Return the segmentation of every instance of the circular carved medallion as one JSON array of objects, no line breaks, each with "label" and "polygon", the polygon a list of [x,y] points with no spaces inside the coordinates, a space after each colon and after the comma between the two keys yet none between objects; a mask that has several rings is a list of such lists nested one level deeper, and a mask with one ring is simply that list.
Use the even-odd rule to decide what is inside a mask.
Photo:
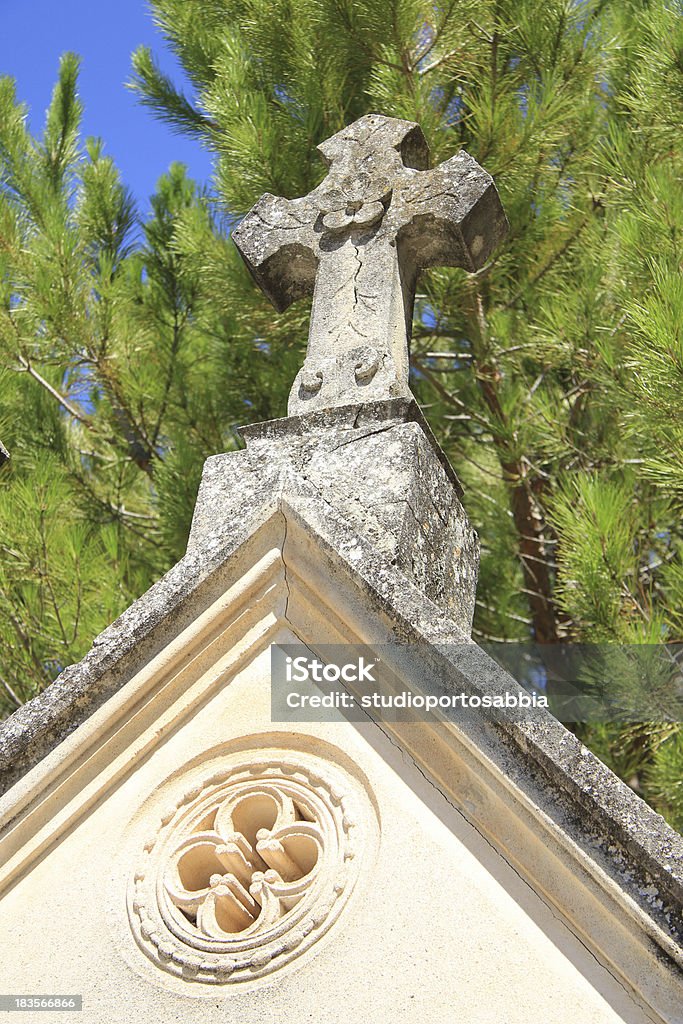
[{"label": "circular carved medallion", "polygon": [[219,983],[251,979],[267,973],[297,957],[331,926],[349,895],[358,870],[359,824],[354,798],[355,788],[338,767],[301,752],[273,759],[257,752],[240,754],[239,761],[186,792],[162,818],[158,833],[147,842],[129,891],[129,918],[139,947],[164,969],[190,980]]}]

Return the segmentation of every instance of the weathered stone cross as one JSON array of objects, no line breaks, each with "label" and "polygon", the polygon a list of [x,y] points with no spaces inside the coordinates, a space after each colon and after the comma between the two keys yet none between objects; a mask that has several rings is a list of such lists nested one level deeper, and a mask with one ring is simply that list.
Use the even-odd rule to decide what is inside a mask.
[{"label": "weathered stone cross", "polygon": [[409,346],[416,281],[420,269],[439,265],[460,266],[472,271],[481,267],[507,230],[507,222],[492,178],[464,151],[429,171],[429,148],[418,124],[370,113],[318,146],[330,170],[324,180],[306,197],[290,200],[265,193],[233,233],[233,239],[260,287],[280,312],[312,290],[313,302],[306,359],[290,393],[289,415],[311,410],[409,395]]}]

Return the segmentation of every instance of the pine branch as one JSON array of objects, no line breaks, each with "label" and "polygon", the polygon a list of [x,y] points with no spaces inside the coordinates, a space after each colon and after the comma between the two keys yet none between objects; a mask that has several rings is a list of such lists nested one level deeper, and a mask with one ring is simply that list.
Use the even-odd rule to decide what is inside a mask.
[{"label": "pine branch", "polygon": [[587,214],[577,227],[567,238],[564,242],[539,269],[531,278],[527,280],[521,288],[508,300],[501,307],[504,311],[513,307],[524,294],[527,289],[533,288],[568,250],[580,235],[589,222],[590,218]]},{"label": "pine branch", "polygon": [[[556,612],[552,597],[553,589],[550,571],[552,566],[542,557],[545,528],[545,522],[537,498],[532,494],[527,472],[522,459],[511,456],[508,445],[498,432],[493,432],[493,440],[510,495],[511,509],[517,533],[519,554],[526,588],[542,596],[536,597],[528,596],[533,623],[534,637],[537,643],[552,643],[558,641]],[[508,424],[498,393],[500,376],[493,367],[481,362],[476,365],[477,380],[486,404],[495,421],[504,426]],[[479,337],[478,348],[484,353],[490,348],[490,341],[483,300],[480,290],[474,287],[474,318],[478,326]]]},{"label": "pine branch", "polygon": [[76,406],[67,399],[42,376],[23,355],[19,354],[18,358],[22,372],[26,372],[50,394],[69,414],[73,418],[85,426],[88,430],[96,432],[96,427],[85,413],[77,409]]},{"label": "pine branch", "polygon": [[64,647],[68,650],[69,645],[57,598],[55,594],[49,569],[49,560],[45,527],[45,507],[41,504],[39,515],[39,529],[43,567],[39,574],[46,585],[55,614],[56,620],[60,630]]},{"label": "pine branch", "polygon": [[419,68],[418,73],[421,77],[439,68],[448,61],[462,53],[462,49],[450,51],[449,53],[443,55],[424,68]]},{"label": "pine branch", "polygon": [[413,359],[413,364],[444,400],[449,404],[466,411],[468,415],[481,424],[489,433],[494,434],[494,429],[491,423],[472,410],[467,409],[464,403],[455,395],[448,391],[439,380],[435,377],[430,368],[426,367],[419,357]]},{"label": "pine branch", "polygon": [[172,332],[172,339],[169,363],[164,384],[162,399],[155,425],[152,432],[151,446],[154,450],[156,447],[161,427],[166,411],[175,370],[177,356],[180,344],[180,338],[181,334],[177,310],[178,309],[174,309],[174,315]]},{"label": "pine branch", "polygon": [[16,693],[7,681],[0,675],[0,682],[17,709],[23,706],[24,702],[18,697]]},{"label": "pine branch", "polygon": [[149,48],[142,46],[133,54],[133,65],[136,75],[128,84],[129,88],[137,94],[142,104],[152,109],[159,118],[174,127],[201,138],[219,133],[219,126],[196,108],[184,94],[175,87],[170,77],[164,74],[154,59]]},{"label": "pine branch", "polygon": [[458,5],[458,0],[451,0],[451,2],[443,14],[439,25],[435,28],[433,36],[426,48],[419,54],[414,57],[414,65],[417,67],[430,54],[438,43],[453,13]]},{"label": "pine branch", "polygon": [[476,600],[476,606],[495,614],[501,614],[505,617],[528,626],[532,626],[532,620],[518,615],[509,611],[496,608],[480,600]]}]

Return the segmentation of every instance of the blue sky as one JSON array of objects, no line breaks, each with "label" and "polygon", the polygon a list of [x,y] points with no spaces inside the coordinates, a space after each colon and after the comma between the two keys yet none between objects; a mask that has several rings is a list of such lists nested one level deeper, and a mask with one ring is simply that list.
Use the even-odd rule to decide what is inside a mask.
[{"label": "blue sky", "polygon": [[41,131],[45,112],[56,77],[59,56],[70,49],[81,56],[80,96],[85,108],[83,125],[84,135],[98,135],[104,140],[106,152],[115,158],[125,182],[139,200],[141,212],[146,212],[157,179],[174,159],[185,162],[192,176],[203,182],[207,182],[211,172],[210,158],[197,142],[175,134],[138,103],[134,95],[124,85],[131,73],[131,52],[141,43],[150,46],[164,68],[178,81],[183,82],[176,62],[153,23],[144,0],[0,0],[0,74],[10,74],[16,79],[18,97],[30,106],[30,126],[33,131]]}]

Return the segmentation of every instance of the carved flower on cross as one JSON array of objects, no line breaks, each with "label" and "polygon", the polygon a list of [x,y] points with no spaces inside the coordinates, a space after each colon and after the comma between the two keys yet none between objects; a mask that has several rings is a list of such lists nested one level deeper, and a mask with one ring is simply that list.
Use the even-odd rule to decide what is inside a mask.
[{"label": "carved flower on cross", "polygon": [[388,178],[373,176],[362,172],[356,176],[343,179],[338,188],[330,188],[322,198],[324,227],[333,232],[338,232],[352,226],[370,226],[381,220],[385,211],[385,202],[391,193],[391,185]]}]

